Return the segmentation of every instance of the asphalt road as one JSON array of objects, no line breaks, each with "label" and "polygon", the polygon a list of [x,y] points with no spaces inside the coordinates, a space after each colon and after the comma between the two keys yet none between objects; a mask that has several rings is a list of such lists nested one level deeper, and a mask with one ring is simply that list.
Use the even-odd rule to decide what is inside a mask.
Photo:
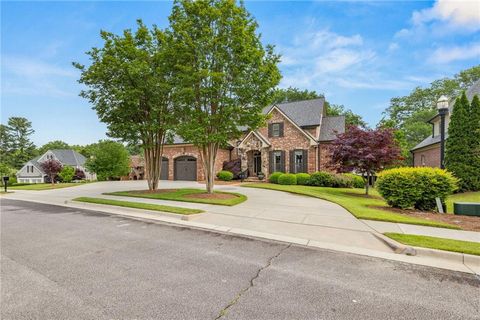
[{"label": "asphalt road", "polygon": [[106,215],[101,213],[19,201],[1,200],[1,319],[290,319],[480,319],[480,280],[471,275],[373,258],[288,245],[165,225],[153,224]]}]

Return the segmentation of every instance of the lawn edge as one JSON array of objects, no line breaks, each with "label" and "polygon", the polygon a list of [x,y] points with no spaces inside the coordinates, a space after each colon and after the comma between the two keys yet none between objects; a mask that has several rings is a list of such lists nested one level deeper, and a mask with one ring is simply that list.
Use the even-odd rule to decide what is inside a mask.
[{"label": "lawn edge", "polygon": [[[253,183],[251,184],[245,184],[240,186],[242,187],[257,188],[261,189],[277,191],[284,192],[315,198],[320,199],[334,203],[340,206],[346,210],[356,218],[359,219],[375,221],[382,221],[392,223],[401,223],[414,225],[418,225],[428,227],[440,228],[456,230],[462,230],[461,228],[454,225],[438,223],[432,224],[424,224],[409,222],[402,221],[402,222],[392,220],[382,219],[377,219],[369,217],[365,217],[354,213],[343,205],[339,203],[326,198],[313,196],[299,192],[291,190],[279,190],[262,186],[257,183]],[[397,214],[399,213],[392,212],[392,214]],[[414,219],[420,219],[419,217]],[[428,221],[430,220],[425,220]]]}]

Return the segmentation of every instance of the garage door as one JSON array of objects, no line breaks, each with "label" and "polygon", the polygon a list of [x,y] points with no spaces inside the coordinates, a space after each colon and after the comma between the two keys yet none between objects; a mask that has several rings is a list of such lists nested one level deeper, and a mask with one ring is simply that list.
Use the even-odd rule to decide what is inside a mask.
[{"label": "garage door", "polygon": [[168,171],[169,163],[168,158],[164,157],[162,157],[162,162],[161,175],[160,179],[163,180],[168,180]]},{"label": "garage door", "polygon": [[174,165],[174,180],[186,180],[195,181],[197,178],[197,167],[196,158],[188,156],[183,156],[176,159]]}]

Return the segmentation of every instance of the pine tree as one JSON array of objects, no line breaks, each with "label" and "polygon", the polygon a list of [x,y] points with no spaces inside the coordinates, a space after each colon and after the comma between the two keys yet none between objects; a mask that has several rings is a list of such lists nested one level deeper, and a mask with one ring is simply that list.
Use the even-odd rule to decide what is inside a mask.
[{"label": "pine tree", "polygon": [[448,138],[446,142],[446,147],[445,164],[447,169],[460,179],[459,187],[461,191],[471,190],[475,189],[475,180],[477,180],[478,170],[474,167],[475,157],[473,150],[472,140],[473,136],[471,127],[472,123],[472,118],[470,104],[464,92],[456,101],[452,112],[448,132]]},{"label": "pine tree", "polygon": [[473,172],[471,190],[480,190],[480,98],[476,94],[472,100],[470,108],[470,130],[469,130],[472,149],[471,153],[472,157],[472,162]]}]

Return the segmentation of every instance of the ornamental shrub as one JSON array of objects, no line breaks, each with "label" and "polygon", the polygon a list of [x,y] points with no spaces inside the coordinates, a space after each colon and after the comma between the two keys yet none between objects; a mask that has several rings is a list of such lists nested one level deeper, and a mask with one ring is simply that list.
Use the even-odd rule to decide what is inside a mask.
[{"label": "ornamental shrub", "polygon": [[296,176],[297,184],[300,185],[308,185],[309,179],[310,179],[310,175],[306,173],[297,173]]},{"label": "ornamental shrub", "polygon": [[234,176],[232,172],[224,170],[221,171],[217,173],[217,178],[223,181],[230,181],[232,180]]},{"label": "ornamental shrub", "polygon": [[332,179],[332,184],[331,186],[335,188],[352,188],[353,186],[353,181],[351,178],[341,174],[334,174],[333,176],[332,174],[333,181]]},{"label": "ornamental shrub", "polygon": [[360,176],[355,174],[349,173],[342,174],[352,180],[352,187],[355,188],[364,188],[365,186],[365,180]]},{"label": "ornamental shrub", "polygon": [[238,179],[241,172],[241,159],[238,159],[240,158],[229,161],[224,161],[222,170],[228,171],[234,174],[234,179]]},{"label": "ornamental shrub", "polygon": [[295,174],[292,174],[289,173],[285,174],[281,174],[278,178],[278,184],[283,185],[296,185],[297,183],[297,179]]},{"label": "ornamental shrub", "polygon": [[313,186],[326,187],[332,187],[333,185],[333,181],[334,179],[332,174],[327,172],[318,171],[318,172],[313,173],[310,177],[309,181],[309,185]]},{"label": "ornamental shrub", "polygon": [[62,181],[67,183],[72,181],[75,174],[75,170],[73,167],[69,166],[64,166],[58,175]]},{"label": "ornamental shrub", "polygon": [[378,176],[376,186],[379,192],[390,206],[404,209],[412,207],[421,210],[433,210],[436,206],[435,198],[438,197],[444,203],[447,196],[453,193],[457,188],[458,180],[450,173],[444,170],[436,168],[418,168],[405,167],[403,168],[397,168],[383,171]]},{"label": "ornamental shrub", "polygon": [[285,173],[279,172],[273,172],[269,177],[269,182],[272,183],[278,184],[278,178],[283,174]]}]

